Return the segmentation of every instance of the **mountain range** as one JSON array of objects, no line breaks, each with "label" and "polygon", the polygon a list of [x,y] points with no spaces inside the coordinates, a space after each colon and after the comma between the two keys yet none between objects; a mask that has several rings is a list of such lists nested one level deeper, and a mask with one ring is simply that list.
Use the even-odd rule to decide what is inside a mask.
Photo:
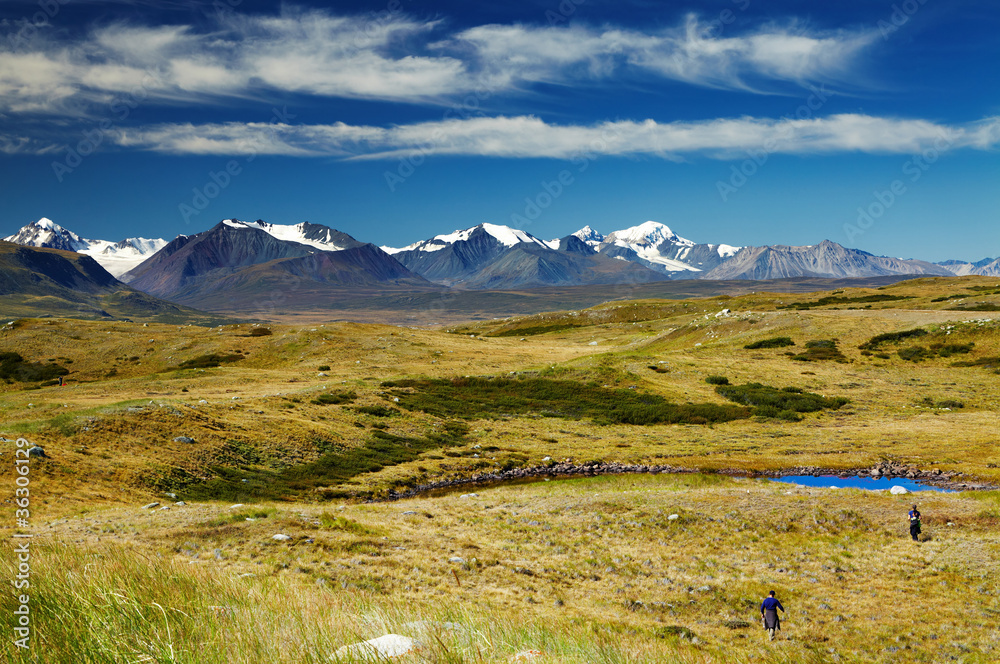
[{"label": "mountain range", "polygon": [[26,225],[6,240],[19,245],[71,251],[88,256],[136,290],[185,305],[217,311],[264,311],[305,302],[317,307],[330,307],[347,294],[394,292],[440,292],[448,290],[517,290],[556,286],[642,284],[674,279],[759,280],[790,278],[863,278],[909,274],[942,276],[972,274],[1000,276],[1000,258],[971,263],[950,260],[940,263],[877,256],[826,240],[813,246],[737,246],[721,243],[697,243],[677,235],[666,225],[652,221],[604,234],[587,227],[560,239],[542,240],[523,230],[487,223],[440,235],[400,248],[378,247],[323,225],[306,222],[292,225],[226,219],[200,234],[179,236],[169,242],[159,239],[131,238],[118,242],[85,239],[45,218]]},{"label": "mountain range", "polygon": [[23,317],[60,316],[75,318],[118,319],[170,323],[189,323],[212,325],[234,321],[163,300],[125,285],[116,279],[91,256],[58,249],[30,247],[0,240],[0,307],[4,320]]},{"label": "mountain range", "polygon": [[19,245],[70,251],[91,256],[116,278],[120,276],[140,263],[167,244],[164,239],[150,239],[139,237],[127,238],[118,242],[85,239],[44,217],[37,221],[26,225],[15,234],[2,239]]}]

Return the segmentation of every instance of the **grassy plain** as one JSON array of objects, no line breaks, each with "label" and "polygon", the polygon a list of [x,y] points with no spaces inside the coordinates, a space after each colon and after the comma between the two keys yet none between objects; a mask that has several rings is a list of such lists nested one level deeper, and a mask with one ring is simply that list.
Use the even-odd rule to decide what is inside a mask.
[{"label": "grassy plain", "polygon": [[[925,542],[905,538],[905,512],[914,497],[802,488],[711,474],[556,479],[521,485],[464,488],[390,503],[364,503],[389,492],[500,469],[543,466],[548,460],[668,464],[703,471],[767,471],[812,465],[847,470],[887,460],[1000,484],[1000,284],[985,278],[919,279],[880,288],[804,294],[753,294],[682,301],[615,302],[585,310],[481,322],[435,330],[346,323],[214,327],[24,318],[0,330],[0,351],[69,369],[67,387],[12,382],[0,388],[0,431],[5,466],[12,467],[13,439],[21,435],[43,447],[50,459],[31,459],[35,642],[27,658],[5,641],[8,661],[326,661],[338,646],[393,631],[424,631],[406,623],[422,619],[438,626],[423,635],[425,661],[506,662],[518,650],[540,648],[549,662],[997,661],[1000,496],[995,492],[919,495],[927,526]],[[410,379],[515,378],[545,386],[577,381],[591,395],[620,388],[682,406],[733,406],[705,378],[792,387],[851,402],[837,409],[804,414],[802,422],[755,416],[717,423],[601,425],[569,407],[570,398],[546,401],[534,412],[494,412],[488,418],[450,406],[448,416],[394,386]],[[756,626],[755,605],[773,587],[789,609],[783,640],[765,645]],[[876,335],[921,328],[928,334],[861,350]],[[844,359],[794,358],[834,342]],[[774,337],[790,337],[796,345],[747,350],[744,346]],[[231,361],[201,368],[179,368],[217,355]],[[943,357],[933,346],[965,346],[968,352]],[[4,619],[12,620],[13,598],[3,597]],[[153,500],[172,507],[143,510]]]}]

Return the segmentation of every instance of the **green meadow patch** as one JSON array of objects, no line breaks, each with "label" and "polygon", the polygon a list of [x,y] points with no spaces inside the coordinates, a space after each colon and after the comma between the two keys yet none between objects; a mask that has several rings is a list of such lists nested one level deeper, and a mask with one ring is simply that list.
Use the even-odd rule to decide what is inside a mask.
[{"label": "green meadow patch", "polygon": [[376,430],[365,444],[356,448],[338,450],[324,455],[312,462],[277,471],[255,466],[217,466],[210,469],[216,477],[207,481],[189,484],[186,488],[177,490],[187,500],[224,500],[238,502],[290,499],[298,495],[309,494],[330,498],[337,497],[349,497],[348,492],[328,490],[365,473],[376,472],[384,468],[416,460],[424,452],[465,444],[468,427],[461,423],[447,422],[437,430],[422,437],[398,436]]},{"label": "green meadow patch", "polygon": [[701,424],[723,422],[750,417],[749,409],[736,406],[713,404],[672,404],[659,395],[643,393],[636,389],[608,388],[592,383],[536,377],[516,378],[467,377],[448,379],[411,379],[383,382],[382,387],[393,388],[391,395],[399,399],[398,405],[409,410],[420,411],[441,417],[471,419],[512,417],[535,414],[543,416],[571,419],[589,419],[599,424]]},{"label": "green meadow patch", "polygon": [[761,340],[745,345],[744,348],[749,350],[775,348],[790,346],[796,345],[795,343],[790,337],[784,336],[779,336]]},{"label": "green meadow patch", "polygon": [[881,294],[854,297],[847,297],[827,296],[815,301],[807,302],[797,302],[785,305],[780,305],[775,308],[780,309],[784,309],[807,310],[813,307],[833,305],[836,304],[867,304],[879,302],[893,301],[913,299],[913,296],[908,296]]},{"label": "green meadow patch", "polygon": [[788,387],[781,389],[757,383],[750,383],[742,385],[718,385],[715,391],[729,400],[752,407],[754,415],[796,421],[802,420],[801,413],[814,412],[826,409],[836,410],[849,403],[849,399],[841,397],[829,398],[794,387]]},{"label": "green meadow patch", "polygon": [[864,343],[858,346],[859,349],[873,351],[880,350],[882,345],[888,343],[897,344],[905,340],[909,340],[927,335],[927,331],[920,328],[881,334],[874,336]]},{"label": "green meadow patch", "polygon": [[0,354],[0,379],[9,383],[15,381],[25,382],[46,381],[56,380],[61,376],[69,374],[69,370],[62,366],[54,363],[45,364],[40,362],[36,363],[28,362],[18,353],[4,352]]}]

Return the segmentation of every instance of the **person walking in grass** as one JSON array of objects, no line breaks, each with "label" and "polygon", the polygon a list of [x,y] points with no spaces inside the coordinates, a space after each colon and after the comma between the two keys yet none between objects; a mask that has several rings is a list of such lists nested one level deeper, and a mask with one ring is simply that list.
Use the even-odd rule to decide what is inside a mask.
[{"label": "person walking in grass", "polygon": [[914,504],[908,514],[910,530],[910,533],[913,541],[918,541],[918,536],[921,531],[920,513],[917,508],[917,505]]},{"label": "person walking in grass", "polygon": [[760,609],[763,625],[768,634],[769,640],[774,641],[776,630],[780,630],[780,619],[777,612],[778,608],[784,613],[785,611],[780,602],[775,597],[775,591],[771,590],[768,597],[763,600]]}]

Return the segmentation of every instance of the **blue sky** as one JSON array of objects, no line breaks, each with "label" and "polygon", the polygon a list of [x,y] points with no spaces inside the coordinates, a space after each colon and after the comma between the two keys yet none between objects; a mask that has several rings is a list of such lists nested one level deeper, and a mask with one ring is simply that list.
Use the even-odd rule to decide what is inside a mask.
[{"label": "blue sky", "polygon": [[1000,39],[1000,7],[990,1],[820,2],[743,0],[662,3],[583,0],[489,3],[386,0],[371,2],[280,4],[250,0],[146,2],[18,0],[0,3],[0,174],[4,205],[0,236],[44,215],[90,238],[165,237],[199,232],[227,217],[327,224],[367,242],[397,246],[483,222],[517,226],[547,240],[589,225],[605,233],[655,219],[694,241],[733,244],[811,244],[828,239],[878,254],[939,260],[1000,255]]}]

